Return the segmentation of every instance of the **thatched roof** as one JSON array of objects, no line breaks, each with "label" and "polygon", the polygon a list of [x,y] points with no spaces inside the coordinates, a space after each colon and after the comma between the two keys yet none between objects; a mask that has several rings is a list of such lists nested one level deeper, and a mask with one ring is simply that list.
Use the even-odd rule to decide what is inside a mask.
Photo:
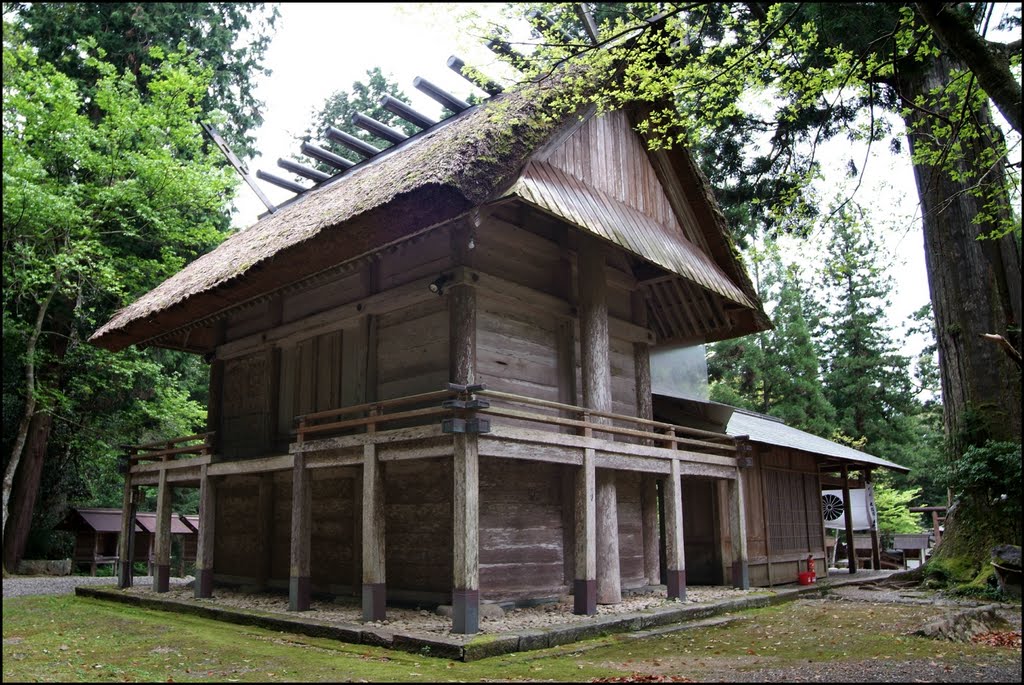
[{"label": "thatched roof", "polygon": [[[146,341],[244,303],[442,223],[498,197],[514,183],[532,154],[573,117],[550,118],[551,100],[561,95],[560,78],[549,78],[521,89],[501,94],[430,129],[307,192],[299,198],[234,235],[119,312],[90,338],[92,343],[113,350]],[[739,286],[748,296],[742,304],[755,307],[760,330],[768,323],[739,263],[722,265],[732,275],[741,274]],[[727,227],[719,220],[706,228],[719,252],[729,255],[725,261],[735,261],[735,254],[721,246],[729,244]]]}]

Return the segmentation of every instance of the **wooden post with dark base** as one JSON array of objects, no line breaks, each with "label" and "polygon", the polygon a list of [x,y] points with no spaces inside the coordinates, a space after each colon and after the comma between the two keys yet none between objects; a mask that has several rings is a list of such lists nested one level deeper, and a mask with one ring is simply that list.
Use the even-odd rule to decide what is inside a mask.
[{"label": "wooden post with dark base", "polygon": [[686,583],[682,503],[681,492],[681,473],[679,460],[671,459],[670,472],[664,490],[665,536],[666,558],[666,575],[667,595],[669,599],[678,599],[683,602],[686,597]]},{"label": "wooden post with dark base", "polygon": [[454,489],[453,536],[454,548],[452,609],[453,613],[453,633],[470,634],[479,632],[479,463],[477,434],[464,433],[454,435]]},{"label": "wooden post with dark base", "polygon": [[[606,263],[604,246],[594,238],[584,237],[580,240],[578,252],[578,277],[581,374],[584,406],[600,412],[611,412],[612,405]],[[617,490],[614,472],[602,471],[596,478],[596,594],[598,603],[613,604],[621,602],[620,568],[617,513]],[[588,419],[588,423],[607,423],[606,419]]]},{"label": "wooden post with dark base", "polygon": [[386,616],[385,534],[384,488],[383,465],[377,458],[375,444],[370,443],[363,446],[362,521],[362,616],[364,621],[382,621]]},{"label": "wooden post with dark base", "polygon": [[310,555],[311,529],[312,522],[311,515],[310,471],[305,468],[305,455],[300,452],[295,455],[293,471],[293,485],[291,523],[290,573],[289,584],[289,611],[309,611],[311,598]]},{"label": "wooden post with dark base", "polygon": [[153,590],[158,593],[164,593],[169,591],[171,545],[171,519],[172,489],[168,482],[166,468],[159,471],[154,552]]},{"label": "wooden post with dark base", "polygon": [[132,485],[129,471],[125,476],[120,539],[119,537],[118,546],[119,565],[118,570],[118,588],[125,589],[133,586],[133,562],[137,498],[135,494],[135,489]]},{"label": "wooden post with dark base", "polygon": [[848,564],[848,573],[853,574],[857,572],[857,560],[853,530],[853,512],[850,493],[848,466],[844,464],[841,467],[843,500]]},{"label": "wooden post with dark base", "polygon": [[203,465],[200,469],[199,529],[197,543],[196,568],[196,576],[194,584],[194,598],[208,598],[212,596],[215,529],[215,508],[216,504],[215,483],[208,475],[208,465]]},{"label": "wooden post with dark base", "polygon": [[732,573],[732,583],[735,588],[746,589],[750,588],[747,549],[744,492],[741,472],[737,470],[735,479],[728,481],[730,524],[730,536],[733,554]]},{"label": "wooden post with dark base", "polygon": [[[479,459],[477,434],[472,431],[453,435],[453,587],[452,592],[453,634],[471,634],[479,632]],[[467,386],[475,383],[477,359],[477,301],[475,288],[464,282],[452,287],[449,302],[450,372],[453,383]],[[465,262],[469,257],[460,248],[461,260]]]},{"label": "wooden post with dark base", "polygon": [[574,600],[574,614],[583,615],[595,615],[597,610],[596,513],[596,485],[595,450],[585,447],[584,462],[577,471],[575,486],[575,547],[574,551],[575,569],[573,590]]}]

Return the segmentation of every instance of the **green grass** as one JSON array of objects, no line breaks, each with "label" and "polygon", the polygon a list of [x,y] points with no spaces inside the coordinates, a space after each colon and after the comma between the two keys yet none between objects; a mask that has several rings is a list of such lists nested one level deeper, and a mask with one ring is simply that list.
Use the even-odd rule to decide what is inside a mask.
[{"label": "green grass", "polygon": [[938,612],[934,607],[833,602],[799,602],[746,612],[730,624],[640,639],[618,635],[547,650],[496,657],[466,664],[433,657],[218,622],[180,614],[145,610],[90,599],[69,596],[17,598],[3,601],[3,681],[348,681],[431,682],[505,680],[589,681],[595,678],[642,673],[721,679],[724,667],[734,671],[849,659],[945,660],[966,659],[1020,659],[1019,651],[979,646],[942,643],[905,634]]}]

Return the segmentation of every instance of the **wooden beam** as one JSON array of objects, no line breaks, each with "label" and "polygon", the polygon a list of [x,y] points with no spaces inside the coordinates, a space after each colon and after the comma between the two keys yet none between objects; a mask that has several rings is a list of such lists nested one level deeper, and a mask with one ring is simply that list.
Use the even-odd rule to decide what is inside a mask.
[{"label": "wooden beam", "polygon": [[437,123],[435,120],[420,113],[410,107],[403,102],[388,94],[384,94],[379,101],[379,105],[384,109],[392,113],[422,129],[428,129]]},{"label": "wooden beam", "polygon": [[737,473],[737,477],[728,481],[730,536],[733,554],[732,575],[732,582],[734,587],[742,589],[750,588],[747,550],[744,485],[741,473]]},{"label": "wooden beam", "polygon": [[850,493],[848,467],[844,463],[841,467],[842,487],[844,512],[848,565],[848,574],[855,574],[857,571],[857,560],[854,542],[853,525],[853,514],[852,503]]},{"label": "wooden beam", "polygon": [[159,475],[158,486],[156,520],[156,530],[154,534],[155,556],[154,560],[153,591],[160,593],[169,592],[170,561],[171,549],[171,509],[173,490],[167,480],[168,470],[162,470]]},{"label": "wooden beam", "polygon": [[240,475],[251,474],[269,471],[280,471],[292,469],[294,464],[295,455],[289,454],[277,456],[216,463],[209,466],[209,475],[214,476]]},{"label": "wooden beam", "polygon": [[583,465],[576,470],[575,487],[575,535],[574,542],[575,574],[573,586],[574,604],[574,614],[583,615],[596,615],[597,580],[596,531],[596,461],[594,449],[586,448],[584,452]]},{"label": "wooden beam", "polygon": [[123,496],[121,527],[120,536],[118,542],[118,588],[125,589],[133,586],[133,561],[132,556],[136,522],[136,503],[135,490],[130,473],[126,473]]},{"label": "wooden beam", "polygon": [[413,82],[414,87],[430,97],[447,109],[456,114],[470,108],[468,103],[452,95],[424,78],[417,76]]},{"label": "wooden beam", "polygon": [[665,579],[669,599],[678,599],[685,602],[686,594],[684,539],[681,476],[678,460],[672,459],[670,473],[664,489],[665,535],[667,579]]},{"label": "wooden beam", "polygon": [[363,452],[362,508],[362,615],[364,621],[382,621],[386,616],[385,521],[383,464],[377,458],[375,444],[364,445]]},{"label": "wooden beam", "polygon": [[194,598],[207,598],[212,596],[213,584],[215,537],[216,486],[214,481],[209,475],[209,468],[207,465],[200,466],[199,526],[196,557],[196,577],[194,583]]},{"label": "wooden beam", "polygon": [[311,531],[312,523],[311,512],[310,473],[305,467],[305,457],[301,453],[294,456],[292,492],[290,549],[289,611],[309,611],[311,596],[310,555]]}]

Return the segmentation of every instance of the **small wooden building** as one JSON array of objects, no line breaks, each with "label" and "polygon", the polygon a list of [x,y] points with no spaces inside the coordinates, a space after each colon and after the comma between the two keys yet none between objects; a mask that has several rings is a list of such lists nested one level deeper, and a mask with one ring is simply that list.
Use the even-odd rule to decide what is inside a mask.
[{"label": "small wooden building", "polygon": [[[76,566],[89,566],[91,575],[95,575],[98,565],[117,563],[120,559],[119,542],[123,517],[122,509],[111,508],[89,508],[73,507],[55,529],[75,532],[75,543],[72,563]],[[135,562],[145,562],[152,570],[154,558],[154,545],[157,517],[156,513],[140,512],[135,515],[133,558]],[[170,533],[178,542],[182,551],[180,558],[181,564],[194,563],[198,532],[198,516],[172,515]]]},{"label": "small wooden building", "polygon": [[[557,76],[463,109],[459,113],[340,172],[239,232],[122,311],[92,336],[92,342],[114,351],[132,344],[201,353],[211,364],[208,433],[136,450],[126,485],[126,510],[136,487],[157,485],[164,518],[173,487],[201,487],[196,594],[208,597],[215,582],[288,589],[291,609],[307,609],[311,591],[361,596],[366,619],[382,618],[388,602],[452,603],[455,632],[476,632],[480,601],[532,601],[572,592],[577,613],[593,614],[598,603],[618,603],[624,590],[662,583],[671,597],[685,597],[691,546],[703,532],[691,523],[714,521],[721,533],[704,544],[723,570],[707,580],[749,585],[743,467],[751,444],[723,433],[653,419],[649,356],[652,346],[708,342],[763,330],[769,325],[702,174],[685,148],[651,151],[634,127],[647,115],[642,105],[598,115],[592,109],[554,119],[549,106],[563,88]],[[156,590],[166,590],[166,534],[158,533]]]},{"label": "small wooden building", "polygon": [[[828,558],[822,511],[822,489],[845,486],[845,510],[851,511],[849,490],[871,482],[873,471],[882,468],[906,473],[908,468],[789,426],[777,418],[713,402],[654,395],[655,417],[744,438],[748,441],[750,464],[741,471],[745,496],[747,558],[751,584],[765,586],[797,582],[799,573],[807,570],[807,558],[814,559],[818,576],[827,574]],[[695,582],[714,582],[721,577],[717,552],[720,548],[718,527],[702,526],[691,535],[687,526],[686,547],[688,576]],[[879,568],[879,542],[877,529],[866,535],[872,568]],[[721,502],[719,493],[707,490],[688,496],[684,485],[684,521],[688,515],[687,504],[702,497]],[[848,555],[849,568],[857,569],[856,557]],[[852,481],[848,475],[854,471],[862,475]]]}]

